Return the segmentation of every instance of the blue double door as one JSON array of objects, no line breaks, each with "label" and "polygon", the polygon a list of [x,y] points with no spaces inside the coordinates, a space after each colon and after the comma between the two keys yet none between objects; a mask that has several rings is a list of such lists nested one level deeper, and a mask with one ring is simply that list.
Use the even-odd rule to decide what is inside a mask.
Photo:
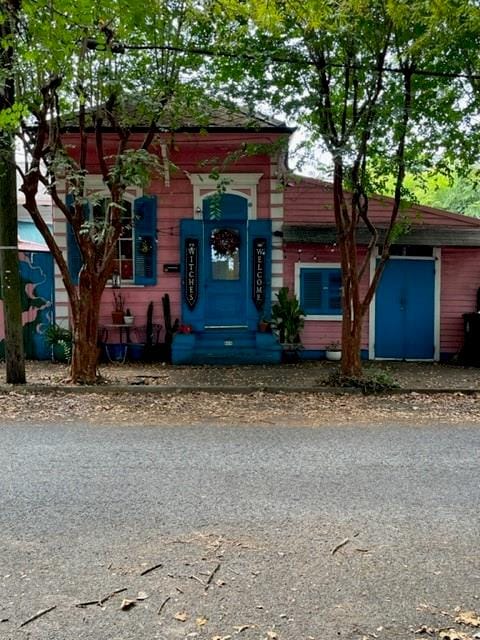
[{"label": "blue double door", "polygon": [[435,259],[390,258],[385,267],[376,293],[375,314],[375,357],[390,359],[433,359],[435,354]]}]

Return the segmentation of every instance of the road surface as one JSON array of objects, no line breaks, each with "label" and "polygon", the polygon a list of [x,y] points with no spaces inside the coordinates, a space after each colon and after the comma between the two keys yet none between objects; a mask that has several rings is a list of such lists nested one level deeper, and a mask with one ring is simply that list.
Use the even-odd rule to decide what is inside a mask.
[{"label": "road surface", "polygon": [[[218,638],[301,640],[383,638],[390,640],[415,637],[412,632],[423,624],[437,628],[453,625],[454,607],[480,610],[480,465],[480,428],[473,426],[298,427],[99,427],[57,424],[1,426],[0,475],[0,638],[123,640],[137,639]],[[32,616],[51,607],[55,608],[22,627]],[[123,599],[136,602],[127,610],[120,609]],[[94,602],[110,595],[100,606]]]}]

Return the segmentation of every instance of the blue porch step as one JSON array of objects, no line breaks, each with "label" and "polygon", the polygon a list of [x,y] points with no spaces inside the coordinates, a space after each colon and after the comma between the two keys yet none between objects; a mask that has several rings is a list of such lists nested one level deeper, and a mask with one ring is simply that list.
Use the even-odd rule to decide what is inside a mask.
[{"label": "blue porch step", "polygon": [[172,349],[172,364],[256,364],[279,363],[281,359],[281,348],[275,336],[270,333],[261,333],[244,329],[206,329],[205,331],[188,334],[177,334],[173,340]]}]

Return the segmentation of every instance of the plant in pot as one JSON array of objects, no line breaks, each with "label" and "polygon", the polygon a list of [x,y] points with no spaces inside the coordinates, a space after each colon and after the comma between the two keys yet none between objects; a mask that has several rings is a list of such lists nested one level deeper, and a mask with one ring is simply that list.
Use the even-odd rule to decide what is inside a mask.
[{"label": "plant in pot", "polygon": [[305,313],[301,307],[295,294],[290,294],[288,287],[282,287],[277,294],[277,302],[272,305],[272,325],[278,333],[283,349],[283,361],[292,362],[298,361],[299,357],[299,352],[302,347],[300,333],[304,326]]},{"label": "plant in pot", "polygon": [[126,325],[130,325],[130,326],[134,324],[135,317],[131,312],[129,308],[127,308],[123,316],[123,323]]},{"label": "plant in pot", "polygon": [[334,361],[340,361],[342,353],[341,350],[341,344],[338,342],[333,342],[325,345],[325,355],[327,360]]},{"label": "plant in pot", "polygon": [[114,309],[112,312],[112,324],[124,324],[125,306],[125,299],[120,292],[113,291],[114,303]]},{"label": "plant in pot", "polygon": [[72,332],[68,329],[63,328],[57,324],[52,324],[47,327],[44,333],[45,342],[51,349],[52,361],[61,362],[70,362],[72,351]]},{"label": "plant in pot", "polygon": [[260,311],[260,318],[258,324],[258,331],[262,333],[267,333],[271,332],[271,321],[267,316],[262,306],[262,308]]}]

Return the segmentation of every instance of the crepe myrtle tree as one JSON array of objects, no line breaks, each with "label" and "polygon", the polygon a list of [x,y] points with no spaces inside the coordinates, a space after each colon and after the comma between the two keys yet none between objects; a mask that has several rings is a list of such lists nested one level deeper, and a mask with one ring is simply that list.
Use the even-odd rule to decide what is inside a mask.
[{"label": "crepe myrtle tree", "polygon": [[[461,96],[451,79],[423,74],[422,69],[441,69],[443,54],[432,47],[440,20],[435,24],[430,3],[349,0],[339,3],[320,3],[315,0],[301,2],[220,0],[212,3],[212,10],[220,14],[215,23],[217,43],[237,42],[236,56],[224,56],[215,61],[214,66],[221,86],[227,83],[228,90],[255,103],[262,101],[304,127],[311,148],[329,154],[329,173],[333,176],[333,208],[342,274],[342,374],[346,377],[362,377],[361,339],[364,320],[389,255],[391,244],[410,222],[403,215],[405,171],[409,167],[427,166],[438,154],[439,141],[447,142],[446,130],[459,132],[458,123],[462,116]],[[390,219],[385,229],[378,229],[370,216],[369,194],[381,191],[387,176],[392,186]],[[358,251],[358,231],[362,228],[371,234],[364,251]],[[371,279],[366,283],[367,272],[378,247],[380,252]]]},{"label": "crepe myrtle tree", "polygon": [[[90,0],[79,0],[74,5],[68,0],[18,0],[18,27],[14,45],[15,58],[14,77],[18,90],[14,106],[20,114],[17,133],[26,151],[26,166],[18,168],[26,207],[51,252],[62,277],[69,300],[73,338],[71,381],[89,384],[97,382],[97,341],[100,299],[113,269],[119,239],[122,233],[122,202],[127,187],[145,187],[153,175],[162,173],[165,165],[154,151],[159,129],[175,129],[177,121],[187,110],[202,109],[202,88],[196,84],[194,71],[201,63],[201,58],[183,51],[187,42],[196,38],[196,6],[188,0],[158,0],[155,13],[129,0],[105,0],[100,6]],[[40,213],[37,201],[38,190],[46,190],[70,227],[78,247],[81,261],[78,282],[74,282],[61,248]],[[100,173],[109,196],[103,217],[86,215],[90,167]],[[140,141],[131,132],[140,119],[145,134]],[[73,150],[66,141],[67,131],[74,131],[78,142]],[[191,83],[182,82],[186,71],[190,71]],[[59,189],[59,175],[66,188]],[[159,41],[166,49],[153,46]]]},{"label": "crepe myrtle tree", "polygon": [[[78,115],[80,146],[76,160],[65,151],[62,140],[62,132],[55,122],[57,115],[58,89],[61,85],[61,78],[55,76],[42,90],[42,103],[37,110],[35,128],[24,130],[22,135],[30,154],[29,166],[22,174],[22,190],[25,195],[25,206],[45,240],[60,271],[69,300],[73,330],[73,350],[71,364],[71,377],[73,382],[90,384],[97,380],[98,349],[97,345],[100,302],[104,290],[113,270],[118,240],[122,233],[122,199],[128,186],[146,186],[152,174],[161,172],[162,168],[156,155],[146,151],[147,139],[137,148],[128,148],[130,134],[119,125],[114,114],[115,97],[111,97],[104,110],[97,110],[95,114],[95,155],[104,183],[108,189],[110,202],[103,219],[89,220],[85,215],[88,172],[86,164],[89,137],[86,133],[86,114],[83,107]],[[73,233],[79,249],[82,264],[78,276],[78,283],[74,282],[67,263],[57,241],[42,217],[37,204],[37,195],[40,187],[46,187],[57,209],[62,212]],[[118,136],[117,151],[112,157],[106,157],[104,150],[104,136],[102,125],[104,113]],[[58,174],[64,176],[66,193],[72,197],[70,206],[58,192]]]}]

